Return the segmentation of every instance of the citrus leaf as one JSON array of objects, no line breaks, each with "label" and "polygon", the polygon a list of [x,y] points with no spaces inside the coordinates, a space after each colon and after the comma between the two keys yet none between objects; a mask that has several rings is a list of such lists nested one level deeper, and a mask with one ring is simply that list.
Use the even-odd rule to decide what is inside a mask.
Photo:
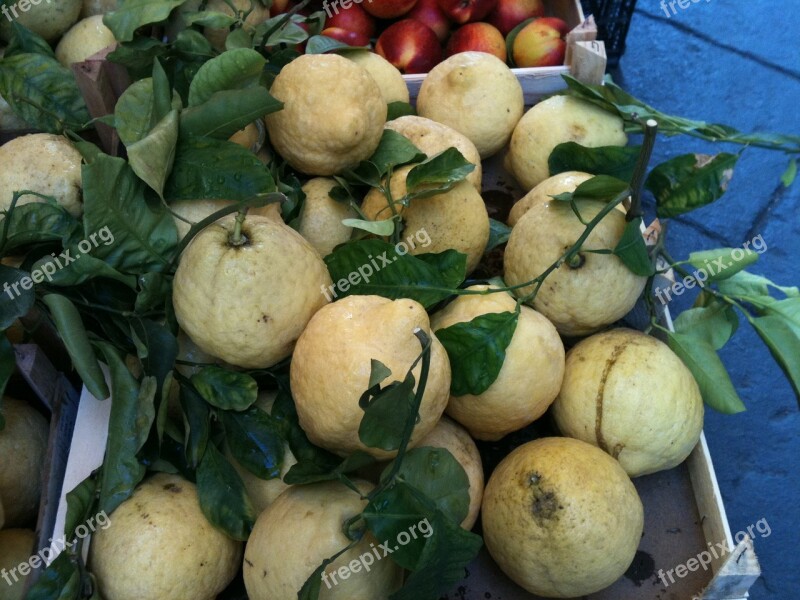
[{"label": "citrus leaf", "polygon": [[[407,452],[397,473],[399,480],[415,488],[427,496],[443,514],[447,515],[454,523],[461,523],[467,516],[470,504],[469,479],[463,467],[446,448],[416,447]],[[388,465],[383,473],[389,473],[392,469],[392,465]]]},{"label": "citrus leaf", "polygon": [[512,228],[501,222],[491,218],[489,219],[490,225],[490,234],[488,243],[484,253],[487,253],[497,247],[507,242],[510,236]]},{"label": "citrus leaf", "polygon": [[31,588],[26,596],[26,600],[78,600],[82,597],[81,590],[81,576],[77,565],[73,560],[69,552],[61,552],[50,565],[46,567],[35,584]]},{"label": "citrus leaf", "polygon": [[75,538],[75,531],[78,526],[84,523],[95,514],[97,482],[92,474],[76,486],[76,487],[66,494],[67,510],[65,521],[64,534],[67,539],[71,540]]},{"label": "citrus leaf", "polygon": [[640,276],[647,277],[651,275],[655,272],[654,266],[648,254],[647,248],[642,233],[641,228],[642,218],[637,218],[628,222],[617,245],[613,250],[613,254],[619,257],[629,270],[635,274]]},{"label": "citrus leaf", "polygon": [[[49,242],[57,242],[64,246],[68,245],[70,239],[82,230],[81,223],[71,215],[60,205],[47,202],[33,202],[16,206],[11,214],[6,241],[3,247],[3,253],[8,254],[21,247],[33,244]],[[0,220],[0,228],[4,227],[4,222]]]},{"label": "citrus leaf", "polygon": [[267,61],[260,53],[248,48],[242,48],[229,50],[203,64],[192,80],[189,91],[189,106],[197,106],[209,100],[214,93],[225,90],[237,90],[257,85]]},{"label": "citrus leaf", "polygon": [[84,190],[84,224],[86,232],[110,231],[113,244],[99,245],[92,250],[93,257],[105,260],[109,265],[121,271],[135,273],[162,271],[169,267],[169,254],[177,244],[177,231],[173,217],[161,203],[146,201],[144,184],[123,159],[104,155],[97,157],[91,164],[83,166],[82,175]]},{"label": "citrus leaf", "polygon": [[109,391],[103,374],[92,346],[80,315],[74,304],[64,296],[56,294],[48,294],[42,299],[50,311],[52,318],[69,355],[75,369],[90,393],[96,398],[102,400],[109,397]]},{"label": "citrus leaf", "polygon": [[767,314],[769,315],[753,318],[751,323],[789,380],[800,403],[800,326],[794,323],[790,323],[785,319],[776,314]]},{"label": "citrus leaf", "polygon": [[40,54],[24,53],[4,58],[0,63],[0,94],[13,110],[15,114],[19,116],[30,126],[49,133],[61,133],[65,128],[81,132],[90,117],[74,76],[70,70],[63,66],[54,58]]},{"label": "citrus leaf", "polygon": [[409,103],[401,101],[395,101],[388,104],[387,117],[387,122],[404,116],[416,116],[416,112],[413,106]]},{"label": "citrus leaf", "polygon": [[197,471],[197,488],[201,509],[210,523],[234,539],[243,541],[247,540],[255,522],[256,514],[239,475],[214,444],[208,444]]},{"label": "citrus leaf", "polygon": [[178,111],[173,109],[142,139],[128,146],[128,157],[130,166],[135,173],[162,198],[165,182],[172,169],[174,160],[178,135]]},{"label": "citrus leaf", "polygon": [[577,171],[589,173],[595,175],[608,175],[624,181],[630,181],[633,175],[639,155],[641,151],[641,146],[622,147],[618,146],[591,147],[585,147],[575,142],[566,142],[556,146],[549,156],[549,171],[551,175],[569,171]]},{"label": "citrus leaf", "polygon": [[391,167],[403,165],[414,162],[425,160],[426,155],[419,150],[410,140],[398,133],[390,129],[385,129],[383,133],[379,144],[372,156],[367,160],[371,163],[376,166],[379,174],[379,178],[384,176]]},{"label": "citrus leaf", "polygon": [[343,49],[353,49],[354,47],[329,37],[322,35],[314,35],[309,38],[306,44],[305,53],[308,54],[323,54],[331,51]]},{"label": "citrus leaf", "polygon": [[711,342],[695,335],[675,332],[668,332],[668,345],[677,354],[692,373],[699,386],[703,398],[706,404],[718,411],[725,414],[733,414],[745,411],[746,408],[739,397],[721,360]]},{"label": "citrus leaf", "polygon": [[438,330],[434,333],[446,349],[452,369],[451,394],[455,396],[461,396],[466,394],[479,395],[486,391],[498,377],[505,360],[506,350],[512,339],[518,323],[518,312],[503,312],[479,315],[470,321],[458,323]]},{"label": "citrus leaf", "polygon": [[741,271],[730,277],[718,282],[718,288],[724,294],[749,301],[763,297],[770,298],[770,289],[774,289],[784,293],[789,297],[796,297],[800,296],[800,289],[796,287],[779,286],[765,277],[745,271]]},{"label": "citrus leaf", "polygon": [[706,306],[691,308],[680,313],[673,323],[675,331],[679,333],[701,338],[709,342],[715,350],[721,349],[736,331],[738,327],[739,321],[736,313],[731,306],[718,301],[714,301]]},{"label": "citrus leaf", "polygon": [[33,281],[25,271],[4,265],[0,265],[0,281],[3,285],[3,295],[0,304],[0,329],[5,330],[20,317],[26,315],[35,302],[35,293],[33,289]]},{"label": "citrus leaf", "polygon": [[752,251],[739,248],[722,248],[690,253],[687,262],[698,269],[704,271],[707,276],[706,282],[714,282],[730,278],[737,273],[758,260],[759,254]]},{"label": "citrus leaf", "polygon": [[570,202],[574,200],[595,200],[608,202],[621,194],[629,188],[628,184],[624,181],[620,179],[606,175],[597,175],[582,183],[572,192],[568,192],[552,196],[552,198],[559,201]]},{"label": "citrus leaf", "polygon": [[40,54],[48,57],[55,58],[55,55],[50,45],[41,37],[37,34],[16,21],[11,21],[11,33],[7,46],[3,55],[6,59],[16,55],[29,53],[34,54]]},{"label": "citrus leaf", "polygon": [[686,154],[671,159],[655,167],[648,176],[644,186],[657,198],[657,217],[662,218],[674,217],[709,204],[720,198],[725,192],[733,175],[733,170],[739,158],[738,154],[721,153],[716,155]]},{"label": "citrus leaf", "polygon": [[222,411],[218,413],[226,433],[226,441],[232,455],[240,465],[258,477],[265,480],[279,478],[284,460],[284,440],[280,433],[279,427],[269,414],[254,406],[242,412],[228,411]]},{"label": "citrus leaf", "polygon": [[342,219],[342,224],[348,227],[359,229],[380,236],[389,236],[394,232],[395,226],[395,222],[393,219],[389,219],[380,221],[372,221],[353,218]]},{"label": "citrus leaf", "polygon": [[302,461],[292,466],[283,479],[286,484],[293,485],[300,485],[335,480],[344,481],[346,474],[362,469],[377,462],[375,458],[362,451],[356,451],[334,467],[327,464],[321,464],[311,461]]},{"label": "citrus leaf", "polygon": [[146,469],[137,459],[137,453],[145,442],[155,416],[155,409],[153,403],[155,388],[154,382],[148,388],[143,381],[141,388],[113,346],[107,342],[97,342],[108,366],[111,385],[111,407],[104,463],[106,467],[102,471],[99,483],[100,487],[99,509],[109,515],[124,501],[130,497],[145,475]]},{"label": "citrus leaf", "polygon": [[179,141],[171,174],[165,185],[164,196],[169,201],[181,200],[210,199],[243,200],[262,193],[276,191],[275,181],[263,164],[252,152],[232,142],[212,139],[191,138]]},{"label": "citrus leaf", "polygon": [[[148,77],[135,82],[125,90],[118,100],[115,108],[114,123],[121,140],[125,145],[129,146],[145,138],[157,121],[156,117],[155,96],[153,78]],[[177,110],[181,109],[181,101],[177,92],[173,92],[171,108]]]},{"label": "citrus leaf", "polygon": [[211,405],[225,410],[244,411],[255,403],[258,391],[256,382],[251,376],[244,373],[232,371],[215,365],[204,367],[197,373],[191,376],[191,381],[199,394]]},{"label": "citrus leaf", "polygon": [[185,421],[185,432],[184,439],[185,459],[188,466],[196,469],[206,451],[210,433],[210,413],[209,406],[193,387],[182,383],[180,389],[180,402]]},{"label": "citrus leaf", "polygon": [[475,165],[471,163],[462,155],[458,149],[451,147],[442,152],[430,157],[410,170],[406,179],[407,190],[411,193],[427,191],[420,189],[426,186],[436,186],[437,192],[445,191],[451,188],[457,183],[461,181],[475,169]]},{"label": "citrus leaf", "polygon": [[182,15],[187,25],[196,25],[218,29],[228,28],[238,22],[237,18],[226,13],[215,11],[200,11],[196,12],[191,12],[183,13]]},{"label": "citrus leaf", "polygon": [[142,26],[166,20],[173,9],[183,4],[185,0],[119,0],[117,10],[105,14],[103,22],[114,34],[116,41],[127,42],[133,40],[135,30]]},{"label": "citrus leaf", "polygon": [[362,396],[360,403],[365,412],[358,430],[359,438],[366,446],[389,451],[397,450],[401,445],[403,438],[403,426],[410,419],[414,418],[414,395],[415,380],[413,374],[409,373],[402,382],[395,381],[374,393],[367,392],[367,397]]},{"label": "citrus leaf", "polygon": [[781,181],[784,187],[790,187],[796,178],[798,169],[797,164],[797,158],[792,158],[789,162],[785,171],[781,177]]},{"label": "citrus leaf", "polygon": [[254,121],[283,108],[283,103],[274,98],[262,87],[253,87],[242,90],[224,90],[213,93],[210,98],[201,104],[188,108],[181,113],[180,122],[180,136],[210,137],[225,140]]},{"label": "citrus leaf", "polygon": [[[0,335],[0,399],[2,399],[8,382],[13,374],[16,367],[16,359],[13,347],[7,336],[4,333]],[[5,421],[0,409],[0,432],[5,427]],[[3,406],[0,400],[0,408]]]}]

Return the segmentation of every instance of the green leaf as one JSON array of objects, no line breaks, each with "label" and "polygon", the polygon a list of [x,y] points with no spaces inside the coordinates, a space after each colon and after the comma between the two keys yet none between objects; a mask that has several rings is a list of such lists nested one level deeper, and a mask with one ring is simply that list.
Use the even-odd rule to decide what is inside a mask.
[{"label": "green leaf", "polygon": [[26,600],[78,600],[82,597],[81,588],[81,576],[77,565],[73,560],[69,552],[64,551],[43,571],[39,579],[31,588],[26,596]]},{"label": "green leaf", "polygon": [[[443,514],[448,516],[454,523],[460,524],[467,516],[470,504],[469,479],[463,467],[446,448],[418,447],[408,451],[397,473],[399,480],[415,488],[427,496]],[[389,473],[392,468],[389,464],[383,474]]]},{"label": "green leaf", "polygon": [[800,328],[798,324],[789,322],[777,314],[769,314],[765,316],[752,318],[751,323],[772,354],[789,380],[800,403]]},{"label": "green leaf", "polygon": [[256,50],[242,48],[229,50],[203,64],[198,71],[191,83],[189,93],[189,106],[196,106],[208,101],[214,93],[225,90],[237,90],[257,86],[267,60]]},{"label": "green leaf", "polygon": [[399,448],[403,439],[403,426],[411,418],[414,411],[415,380],[410,371],[402,382],[394,381],[384,388],[374,393],[367,391],[359,402],[365,413],[359,425],[359,439],[368,447],[377,448],[388,451],[393,451]]},{"label": "green leaf", "polygon": [[429,528],[435,533],[425,545],[419,560],[419,567],[409,575],[401,589],[390,596],[390,600],[417,600],[421,598],[435,598],[446,592],[466,575],[466,567],[477,555],[482,545],[482,539],[477,535],[465,530],[438,511],[434,516]]},{"label": "green leaf", "polygon": [[389,129],[384,129],[381,140],[377,148],[369,160],[378,170],[378,174],[377,181],[386,174],[390,167],[394,167],[424,160],[426,159],[426,155],[419,150],[416,146],[405,137],[398,133]]},{"label": "green leaf", "polygon": [[255,511],[246,492],[244,485],[237,472],[213,444],[209,444],[197,470],[197,488],[201,509],[210,523],[234,539],[243,541],[247,540],[255,522]]},{"label": "green leaf", "polygon": [[303,42],[309,38],[308,34],[301,24],[306,22],[306,18],[301,15],[294,15],[287,19],[287,14],[279,14],[257,25],[253,34],[253,39],[261,45],[268,48],[282,44],[290,46],[294,46]]},{"label": "green leaf", "polygon": [[226,50],[230,50],[242,48],[252,49],[253,45],[253,40],[251,32],[243,28],[236,28],[228,34],[228,35],[225,39],[225,46]]},{"label": "green leaf", "polygon": [[132,289],[136,288],[136,278],[132,275],[124,275],[106,263],[88,254],[81,254],[73,244],[59,256],[64,256],[69,250],[69,257],[77,259],[65,265],[67,258],[59,259],[62,263],[56,262],[56,258],[45,256],[33,265],[33,271],[41,271],[47,280],[49,285],[67,287],[79,285],[91,279],[100,278],[105,278],[117,281]]},{"label": "green leaf", "polygon": [[407,175],[406,184],[407,189],[410,193],[427,191],[421,188],[434,185],[439,192],[445,191],[451,188],[457,183],[461,181],[475,169],[475,165],[471,163],[455,148],[451,147],[429,158],[412,168]]},{"label": "green leaf", "polygon": [[378,221],[372,221],[353,218],[348,218],[341,221],[343,225],[365,231],[380,236],[390,236],[394,231],[395,227],[395,223],[394,219],[389,219]]},{"label": "green leaf", "polygon": [[49,294],[43,297],[43,302],[47,305],[56,327],[76,370],[90,393],[95,397],[101,400],[109,397],[109,391],[102,371],[100,367],[77,308],[68,298],[57,294]]},{"label": "green leaf", "polygon": [[4,55],[6,59],[19,54],[39,54],[48,57],[55,58],[55,55],[50,45],[41,37],[36,33],[25,27],[16,21],[12,21],[10,26],[11,32]]},{"label": "green leaf", "polygon": [[792,158],[789,162],[785,171],[781,177],[781,181],[786,188],[790,187],[796,178],[798,169],[797,164],[797,158]]},{"label": "green leaf", "polygon": [[80,483],[66,495],[67,507],[67,511],[65,521],[64,534],[67,539],[71,540],[75,538],[75,529],[82,524],[86,523],[89,518],[95,515],[95,506],[96,502],[97,482],[92,474]]},{"label": "green leaf", "polygon": [[53,58],[39,54],[26,53],[4,58],[0,63],[0,93],[16,114],[32,127],[50,133],[60,133],[65,129],[80,131],[90,119],[89,114],[72,72]]},{"label": "green leaf", "polygon": [[[169,48],[165,43],[150,37],[138,37],[131,41],[118,44],[115,50],[107,55],[109,61],[126,67],[133,72],[139,72],[150,68],[153,64],[155,58],[164,56],[169,53]],[[137,85],[140,81],[135,81],[132,86]]]},{"label": "green leaf", "polygon": [[629,270],[635,274],[640,276],[647,277],[654,273],[655,269],[647,250],[641,228],[642,218],[637,218],[628,222],[617,245],[613,250],[613,254],[619,257]]},{"label": "green leaf", "polygon": [[387,118],[387,122],[404,116],[416,116],[416,111],[413,106],[409,103],[401,101],[395,101],[388,104]]},{"label": "green leaf", "polygon": [[[6,242],[2,249],[4,254],[8,254],[17,249],[32,244],[51,242],[57,242],[64,246],[68,245],[68,241],[82,229],[80,223],[61,206],[55,203],[43,202],[33,202],[15,206],[10,218]],[[3,219],[0,223],[0,229],[5,224]]]},{"label": "green leaf", "polygon": [[484,253],[487,253],[497,247],[507,242],[510,236],[512,228],[497,220],[491,218],[489,219],[490,225],[490,234],[488,243]]},{"label": "green leaf", "polygon": [[657,217],[662,218],[673,217],[707,205],[720,198],[725,192],[733,175],[733,170],[739,158],[737,154],[721,153],[713,156],[701,154],[685,154],[669,160],[655,167],[649,174],[644,186],[655,195],[657,203]]},{"label": "green leaf", "polygon": [[[3,285],[2,296],[2,302],[0,302],[0,329],[5,330],[17,319],[27,314],[35,302],[35,293],[33,289],[33,282],[27,272],[0,264],[0,281]],[[22,282],[26,282],[26,286],[22,286]]]},{"label": "green leaf", "polygon": [[228,411],[220,411],[218,414],[225,429],[227,445],[236,461],[246,469],[260,478],[266,480],[280,477],[284,456],[284,440],[280,433],[280,428],[271,416],[254,406],[242,412]]},{"label": "green leaf", "polygon": [[144,372],[156,378],[160,392],[167,376],[171,372],[179,351],[179,346],[176,337],[170,332],[166,326],[149,319],[138,318],[130,321],[132,335],[140,342],[146,352],[139,351],[138,357],[141,361]]},{"label": "green leaf", "polygon": [[334,283],[333,298],[339,298],[354,294],[365,295],[378,295],[392,299],[409,298],[418,301],[427,308],[451,295],[464,280],[466,269],[466,256],[453,250],[437,254],[426,254],[414,256],[407,254],[399,255],[394,246],[383,240],[366,240],[352,241],[337,248],[324,259]]},{"label": "green leaf", "polygon": [[782,292],[790,297],[796,297],[800,296],[800,289],[797,287],[790,287],[780,286],[765,277],[745,271],[741,271],[730,277],[718,282],[718,287],[719,291],[726,295],[748,300],[761,297],[769,297],[771,288]]},{"label": "green leaf", "polygon": [[138,292],[135,304],[135,311],[138,313],[145,313],[158,307],[162,307],[168,296],[171,302],[171,279],[162,273],[155,272],[144,274],[138,278]]},{"label": "green leaf", "polygon": [[196,25],[218,29],[228,28],[238,22],[238,18],[222,12],[212,11],[199,11],[197,12],[183,13],[183,17],[187,25]]},{"label": "green leaf", "polygon": [[152,76],[153,84],[153,112],[151,122],[151,127],[153,127],[167,116],[171,110],[177,110],[180,108],[171,106],[174,99],[174,93],[168,77],[159,59],[155,58],[153,62]]},{"label": "green leaf", "polygon": [[[759,254],[751,250],[744,250],[740,248],[722,248],[710,250],[694,252],[690,254],[687,262],[699,270],[703,270],[707,276],[707,282],[715,282],[730,278],[737,273],[758,260]],[[735,257],[741,253],[740,258]]]},{"label": "green leaf", "polygon": [[258,391],[256,381],[250,376],[244,373],[232,371],[218,366],[203,367],[198,373],[191,376],[191,381],[201,396],[211,405],[225,410],[244,411],[254,404],[257,398]]},{"label": "green leaf", "polygon": [[[125,90],[116,103],[114,116],[115,126],[122,142],[127,146],[144,139],[158,121],[156,117],[158,111],[155,105],[155,96],[153,78],[146,78],[135,82]],[[178,110],[182,107],[179,95],[174,91],[171,108]]]},{"label": "green leaf", "polygon": [[142,139],[128,146],[128,155],[130,166],[137,176],[142,180],[162,197],[165,182],[172,169],[175,156],[178,133],[178,111],[173,109]]},{"label": "green leaf", "polygon": [[633,175],[639,155],[641,151],[641,146],[623,147],[618,146],[586,147],[574,142],[566,142],[556,146],[549,156],[549,170],[552,175],[568,171],[578,171],[598,175],[608,175],[624,181],[630,181]]},{"label": "green leaf", "polygon": [[166,20],[173,9],[182,4],[186,0],[119,0],[118,9],[112,12],[106,13],[103,19],[104,24],[113,32],[116,39],[121,42],[128,42],[133,40],[135,31],[141,26],[160,22]]},{"label": "green leaf", "polygon": [[746,408],[739,397],[720,358],[711,342],[695,335],[675,332],[668,332],[668,345],[677,354],[690,370],[697,382],[706,405],[724,414],[732,414],[745,411]]},{"label": "green leaf", "polygon": [[211,137],[226,140],[235,133],[254,121],[283,108],[283,103],[274,98],[262,87],[254,87],[242,90],[225,90],[216,92],[206,101],[199,105],[188,108],[181,113],[180,122],[180,136]]},{"label": "green leaf", "polygon": [[94,257],[105,260],[109,265],[121,271],[136,273],[165,270],[169,265],[169,254],[177,244],[177,230],[172,216],[161,203],[146,203],[144,195],[144,186],[124,160],[104,155],[88,165],[83,166],[82,177],[84,189],[84,224],[86,232],[97,232],[104,228],[112,234],[113,244],[97,246],[93,251]]},{"label": "green leaf", "polygon": [[316,462],[304,460],[292,466],[283,479],[286,484],[293,485],[300,485],[337,480],[343,482],[347,480],[346,475],[376,463],[376,459],[363,451],[357,451],[333,467],[326,463],[320,464]]},{"label": "green leaf", "polygon": [[109,368],[112,401],[104,463],[107,467],[103,469],[100,479],[100,492],[99,509],[109,515],[124,501],[130,497],[136,486],[143,480],[146,470],[137,458],[137,454],[145,442],[155,417],[155,408],[153,403],[156,385],[152,378],[144,378],[152,383],[147,384],[143,381],[141,388],[113,346],[106,342],[97,342],[97,346],[102,350]]},{"label": "green leaf", "polygon": [[170,201],[180,200],[213,199],[243,200],[262,193],[276,191],[276,185],[270,173],[256,156],[247,149],[232,142],[210,139],[191,138],[179,141],[171,175],[165,186],[165,197]]},{"label": "green leaf", "polygon": [[339,557],[351,549],[361,541],[357,539],[352,541],[350,544],[332,556],[326,559],[316,568],[303,585],[298,594],[298,600],[318,600],[321,591],[322,579],[323,573],[327,567]]},{"label": "green leaf", "polygon": [[503,312],[483,314],[467,322],[458,323],[436,331],[436,336],[446,349],[452,369],[451,394],[455,396],[461,396],[466,394],[479,395],[486,391],[497,378],[504,363],[506,350],[511,341],[518,322],[518,312]]},{"label": "green leaf", "polygon": [[697,337],[709,342],[715,350],[721,349],[735,332],[739,323],[737,315],[731,306],[719,301],[715,301],[706,306],[691,308],[679,314],[674,321],[674,328],[677,333]]},{"label": "green leaf", "polygon": [[621,194],[630,188],[625,181],[606,175],[597,175],[582,183],[571,193],[564,193],[553,196],[553,198],[559,201],[569,202],[573,200],[594,200],[608,202]]},{"label": "green leaf", "polygon": [[306,44],[305,53],[308,54],[322,54],[336,50],[343,50],[354,49],[354,47],[329,37],[322,35],[314,35],[309,38]]},{"label": "green leaf", "polygon": [[192,386],[181,384],[180,389],[180,401],[185,421],[185,431],[184,442],[186,463],[192,468],[196,468],[206,451],[210,433],[210,411],[208,405]]}]

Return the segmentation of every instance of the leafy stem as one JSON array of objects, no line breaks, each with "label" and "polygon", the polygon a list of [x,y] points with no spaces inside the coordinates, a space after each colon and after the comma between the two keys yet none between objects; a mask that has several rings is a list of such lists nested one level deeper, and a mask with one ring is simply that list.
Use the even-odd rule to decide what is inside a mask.
[{"label": "leafy stem", "polygon": [[235,247],[241,246],[247,243],[247,238],[242,233],[242,226],[247,214],[248,208],[243,206],[239,211],[235,219],[233,232],[229,235],[229,243]]},{"label": "leafy stem", "polygon": [[644,124],[644,139],[631,182],[631,203],[626,216],[626,221],[631,221],[641,217],[643,215],[641,204],[643,188],[647,170],[655,143],[658,129],[658,123],[653,119],[648,119]]}]

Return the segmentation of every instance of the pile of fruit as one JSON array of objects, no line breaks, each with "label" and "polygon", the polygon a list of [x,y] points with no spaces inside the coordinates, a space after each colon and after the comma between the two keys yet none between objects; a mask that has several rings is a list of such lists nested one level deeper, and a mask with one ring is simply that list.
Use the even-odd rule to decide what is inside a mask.
[{"label": "pile of fruit", "polygon": [[[591,87],[567,77],[565,91],[526,109],[518,80],[504,61],[484,52],[455,53],[430,71],[412,108],[401,72],[378,54],[340,48],[304,29],[307,20],[290,13],[269,16],[268,6],[170,0],[122,0],[94,23],[48,29],[52,15],[32,10],[0,32],[8,42],[0,67],[0,91],[14,120],[39,131],[0,145],[0,275],[4,287],[0,316],[0,384],[4,390],[15,358],[8,335],[37,335],[29,320],[32,307],[58,332],[79,378],[95,397],[112,402],[104,464],[67,496],[67,541],[98,515],[109,517],[90,542],[81,535],[42,572],[28,599],[183,600],[436,599],[457,583],[484,543],[500,569],[524,589],[544,597],[584,596],[611,585],[629,567],[642,535],[644,510],[631,478],[675,467],[685,459],[700,439],[705,403],[722,413],[745,410],[717,354],[745,314],[797,386],[800,292],[744,270],[759,254],[724,247],[670,259],[658,220],[642,235],[645,211],[666,219],[718,200],[728,187],[738,155],[678,156],[649,169],[657,131],[800,153],[800,140],[790,136],[760,136],[659,113],[611,83]],[[31,474],[42,461],[47,428],[37,411],[6,396],[0,404],[0,547],[0,568],[24,562],[41,487]],[[97,30],[120,42],[107,59],[126,69],[132,81],[108,115],[92,121],[68,64],[95,53]],[[703,283],[695,305],[666,329],[652,293],[657,282],[721,259],[728,266]],[[500,153],[519,190],[510,212],[491,212],[483,196],[487,159]],[[513,433],[526,439],[487,474],[476,441],[497,441]],[[98,122],[117,131],[121,148],[99,147],[94,133]],[[621,323],[638,302],[648,316],[637,331]],[[538,437],[528,427],[546,418],[555,425],[552,435]],[[24,578],[1,593],[21,594]]]}]

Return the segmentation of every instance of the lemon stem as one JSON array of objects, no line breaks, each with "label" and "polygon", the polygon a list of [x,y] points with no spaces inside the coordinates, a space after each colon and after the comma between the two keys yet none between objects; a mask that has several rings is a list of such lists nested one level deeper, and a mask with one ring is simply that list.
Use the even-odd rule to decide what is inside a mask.
[{"label": "lemon stem", "polygon": [[233,246],[240,246],[246,243],[247,239],[242,233],[242,226],[248,210],[248,207],[243,207],[238,213],[235,219],[233,232],[231,234],[229,238],[229,243]]},{"label": "lemon stem", "polygon": [[641,152],[640,152],[631,182],[631,204],[627,212],[626,220],[631,221],[636,219],[642,217],[641,198],[648,165],[650,161],[655,143],[658,127],[658,123],[653,119],[648,119],[644,124],[643,132],[644,136]]}]

